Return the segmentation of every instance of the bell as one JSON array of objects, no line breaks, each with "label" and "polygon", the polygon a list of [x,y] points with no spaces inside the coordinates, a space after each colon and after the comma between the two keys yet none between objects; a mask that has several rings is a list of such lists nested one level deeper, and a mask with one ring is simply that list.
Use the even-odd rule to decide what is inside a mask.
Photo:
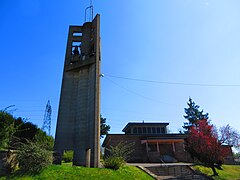
[{"label": "bell", "polygon": [[78,46],[75,46],[73,52],[72,50],[73,54],[74,55],[79,55],[79,53]]}]

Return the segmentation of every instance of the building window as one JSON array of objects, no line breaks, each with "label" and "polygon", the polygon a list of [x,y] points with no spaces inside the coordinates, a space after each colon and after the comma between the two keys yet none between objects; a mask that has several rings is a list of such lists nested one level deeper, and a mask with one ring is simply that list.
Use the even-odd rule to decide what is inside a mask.
[{"label": "building window", "polygon": [[151,134],[151,127],[148,127],[147,129],[147,133],[150,134]]},{"label": "building window", "polygon": [[146,134],[146,127],[143,127],[143,133]]},{"label": "building window", "polygon": [[166,132],[165,133],[165,128],[163,127],[161,127],[161,133],[165,134]]},{"label": "building window", "polygon": [[154,127],[152,127],[152,133],[155,134],[156,132],[156,128]]},{"label": "building window", "polygon": [[142,134],[142,128],[140,127],[138,127],[138,133],[141,134]]},{"label": "building window", "polygon": [[135,126],[133,129],[133,133],[136,134],[137,132],[137,128]]},{"label": "building window", "polygon": [[131,129],[128,129],[126,132],[126,134],[130,134],[131,133]]},{"label": "building window", "polygon": [[160,134],[161,132],[161,131],[160,127],[157,127],[157,133]]}]

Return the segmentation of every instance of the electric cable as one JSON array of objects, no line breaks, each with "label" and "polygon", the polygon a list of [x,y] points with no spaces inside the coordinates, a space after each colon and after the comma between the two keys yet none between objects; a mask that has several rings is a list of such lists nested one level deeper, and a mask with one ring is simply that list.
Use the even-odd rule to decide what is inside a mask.
[{"label": "electric cable", "polygon": [[145,96],[129,89],[111,80],[110,78],[106,77],[105,78],[112,83],[128,92],[136,95],[148,100],[154,101],[160,103],[169,105],[173,105],[176,106],[176,104],[172,104],[161,101],[156,100]]},{"label": "electric cable", "polygon": [[106,74],[104,75],[106,76],[114,78],[122,79],[126,80],[142,82],[150,83],[161,84],[173,85],[190,86],[194,86],[211,87],[240,87],[240,84],[208,84],[196,83],[192,83],[176,82],[163,81],[149,80],[143,79],[131,78],[127,77],[117,76]]}]

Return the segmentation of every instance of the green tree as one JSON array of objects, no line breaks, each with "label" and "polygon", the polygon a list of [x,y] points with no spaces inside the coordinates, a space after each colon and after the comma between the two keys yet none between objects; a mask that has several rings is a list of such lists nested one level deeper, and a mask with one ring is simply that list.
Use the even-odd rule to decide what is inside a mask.
[{"label": "green tree", "polygon": [[110,126],[106,124],[106,118],[103,118],[100,114],[100,137],[103,138],[103,136],[108,134],[108,131],[110,131]]},{"label": "green tree", "polygon": [[36,142],[43,144],[46,148],[47,149],[52,150],[53,145],[54,141],[52,136],[49,136],[39,128],[35,125],[30,122],[26,122],[23,118],[20,117],[16,118],[11,114],[11,111],[8,111],[8,108],[4,108],[6,109],[0,111],[0,148],[4,149],[8,148],[13,149],[17,149],[19,145],[20,144],[25,143],[29,141]]},{"label": "green tree", "polygon": [[0,113],[0,148],[8,148],[12,140],[13,136],[16,131],[14,124],[14,121],[15,119],[12,114],[8,113],[7,108],[5,110],[1,110]]},{"label": "green tree", "polygon": [[16,118],[14,122],[16,131],[14,134],[14,141],[12,143],[13,148],[15,145],[15,143],[22,142],[20,143],[24,143],[28,140],[33,141],[34,138],[39,128],[35,125],[30,122],[26,122],[23,118],[19,117],[17,118]]},{"label": "green tree", "polygon": [[47,135],[45,131],[43,131],[39,128],[38,128],[36,133],[33,139],[33,142],[35,142],[39,144],[47,150],[51,151],[53,150],[54,142],[54,138],[51,136]]},{"label": "green tree", "polygon": [[10,146],[13,148],[18,148],[19,144],[24,143],[25,143],[28,141],[37,142],[43,144],[47,149],[52,150],[54,141],[52,136],[49,136],[43,131],[34,124],[30,122],[26,122],[20,117],[18,117],[14,122],[16,131],[15,132],[13,135],[13,139],[11,142]]},{"label": "green tree", "polygon": [[189,108],[184,108],[185,113],[184,118],[189,121],[187,122],[185,122],[183,128],[185,129],[185,133],[187,133],[192,126],[196,126],[197,121],[199,120],[203,120],[204,119],[208,120],[209,116],[208,118],[208,113],[204,114],[202,109],[201,111],[199,110],[200,106],[196,105],[194,101],[193,101],[190,96],[189,98],[189,102],[187,103],[188,107]]}]

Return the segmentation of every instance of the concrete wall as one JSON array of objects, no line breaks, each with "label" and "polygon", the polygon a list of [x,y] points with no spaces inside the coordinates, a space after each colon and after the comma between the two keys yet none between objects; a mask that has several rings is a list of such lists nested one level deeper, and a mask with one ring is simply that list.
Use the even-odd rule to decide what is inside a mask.
[{"label": "concrete wall", "polygon": [[[61,164],[61,157],[64,150],[74,150],[73,164],[84,166],[86,165],[86,150],[91,148],[91,167],[98,167],[100,159],[100,91],[100,17],[98,14],[93,21],[85,23],[83,26],[70,26],[66,53],[62,84],[56,132],[54,150],[55,148],[55,164]],[[81,44],[80,50],[80,54],[76,55],[71,52],[74,47],[74,43]],[[82,36],[75,36],[74,33],[82,33]]]}]

